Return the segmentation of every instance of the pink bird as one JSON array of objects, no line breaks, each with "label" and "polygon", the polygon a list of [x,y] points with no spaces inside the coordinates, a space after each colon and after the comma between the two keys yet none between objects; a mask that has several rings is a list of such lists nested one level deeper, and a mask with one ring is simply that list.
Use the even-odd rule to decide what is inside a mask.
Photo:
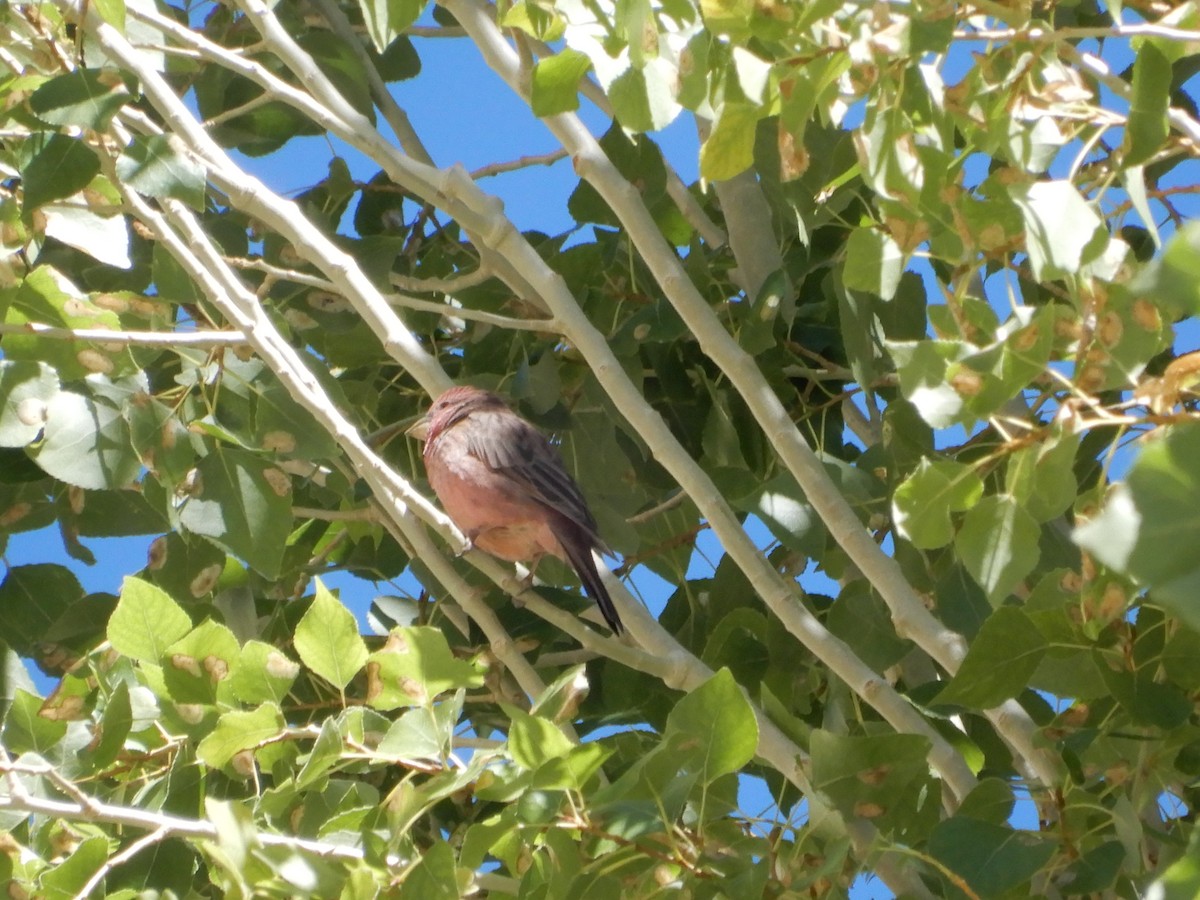
[{"label": "pink bird", "polygon": [[608,552],[580,489],[545,436],[517,414],[497,394],[470,386],[458,386],[445,391],[407,433],[424,442],[423,455],[429,482],[445,510],[472,545],[506,561],[528,563],[532,569],[544,554],[555,555],[573,568],[614,634],[620,634],[624,628],[596,567],[591,551]]}]

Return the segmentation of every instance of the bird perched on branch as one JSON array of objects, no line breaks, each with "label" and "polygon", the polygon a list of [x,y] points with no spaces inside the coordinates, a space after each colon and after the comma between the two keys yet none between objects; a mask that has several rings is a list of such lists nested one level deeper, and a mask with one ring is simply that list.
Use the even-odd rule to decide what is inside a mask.
[{"label": "bird perched on branch", "polygon": [[622,623],[598,572],[591,550],[609,552],[598,533],[597,525],[576,482],[567,471],[558,452],[541,432],[516,414],[498,394],[468,386],[458,386],[445,391],[407,433],[424,442],[423,455],[429,482],[448,515],[474,546],[506,561],[528,563],[533,570],[539,559],[548,553],[571,565],[615,635],[623,631]]}]

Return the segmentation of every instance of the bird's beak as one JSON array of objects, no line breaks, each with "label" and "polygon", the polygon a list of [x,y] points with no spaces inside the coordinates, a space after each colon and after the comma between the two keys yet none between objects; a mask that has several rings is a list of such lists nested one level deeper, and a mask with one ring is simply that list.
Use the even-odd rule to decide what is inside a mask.
[{"label": "bird's beak", "polygon": [[405,435],[421,441],[427,440],[430,424],[429,417],[426,413],[405,431]]}]

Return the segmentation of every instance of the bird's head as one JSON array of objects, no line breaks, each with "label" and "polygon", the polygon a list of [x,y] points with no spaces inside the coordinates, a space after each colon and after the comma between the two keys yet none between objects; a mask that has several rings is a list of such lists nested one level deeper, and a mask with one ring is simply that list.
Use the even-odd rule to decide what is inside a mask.
[{"label": "bird's head", "polygon": [[507,404],[498,394],[472,386],[455,386],[442,393],[423,416],[406,431],[408,435],[421,441],[430,441],[451,426],[473,412],[486,409],[508,409]]}]

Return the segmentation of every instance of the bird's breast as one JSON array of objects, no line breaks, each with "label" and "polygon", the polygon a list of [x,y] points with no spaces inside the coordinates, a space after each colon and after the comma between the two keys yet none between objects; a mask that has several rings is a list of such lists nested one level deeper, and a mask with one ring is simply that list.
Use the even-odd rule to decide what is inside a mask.
[{"label": "bird's breast", "polygon": [[533,561],[546,554],[562,557],[563,553],[552,525],[557,516],[536,500],[513,478],[491,467],[452,442],[436,447],[426,456],[426,469],[430,484],[444,509],[459,529],[472,539],[477,547],[499,558],[511,561]]}]

